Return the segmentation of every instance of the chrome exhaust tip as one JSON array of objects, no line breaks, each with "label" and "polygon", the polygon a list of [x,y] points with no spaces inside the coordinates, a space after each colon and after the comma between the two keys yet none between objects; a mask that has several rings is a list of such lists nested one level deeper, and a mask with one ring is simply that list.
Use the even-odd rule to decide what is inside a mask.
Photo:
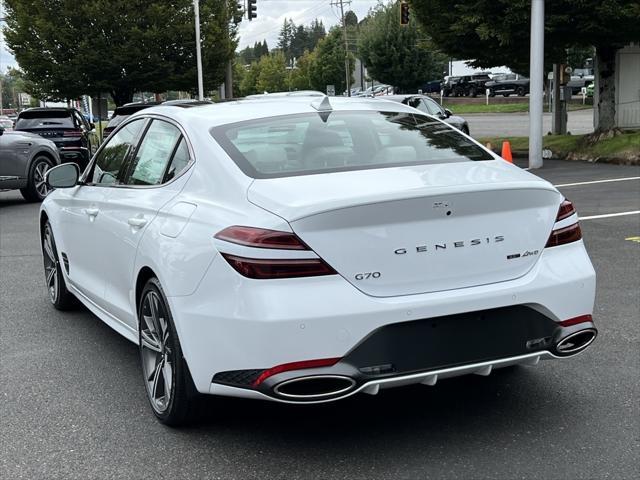
[{"label": "chrome exhaust tip", "polygon": [[587,328],[575,332],[561,339],[556,345],[556,349],[557,353],[563,356],[568,356],[577,354],[587,348],[595,339],[597,335],[597,330],[594,328]]},{"label": "chrome exhaust tip", "polygon": [[349,377],[340,375],[316,375],[312,376],[300,377],[285,381],[275,386],[273,390],[279,396],[294,400],[316,400],[345,394],[351,390],[356,386],[356,381]]}]

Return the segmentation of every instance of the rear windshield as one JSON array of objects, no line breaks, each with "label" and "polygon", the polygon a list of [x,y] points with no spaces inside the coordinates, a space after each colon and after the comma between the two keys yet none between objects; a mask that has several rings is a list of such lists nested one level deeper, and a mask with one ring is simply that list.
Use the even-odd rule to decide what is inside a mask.
[{"label": "rear windshield", "polygon": [[64,111],[37,111],[35,112],[23,112],[16,121],[16,129],[35,128],[75,128],[71,114],[71,113]]},{"label": "rear windshield", "polygon": [[214,127],[210,133],[244,173],[252,178],[273,178],[289,176],[377,168],[487,160],[494,160],[490,154],[447,125],[432,118],[411,113],[360,111],[350,112],[315,113],[281,116]]}]

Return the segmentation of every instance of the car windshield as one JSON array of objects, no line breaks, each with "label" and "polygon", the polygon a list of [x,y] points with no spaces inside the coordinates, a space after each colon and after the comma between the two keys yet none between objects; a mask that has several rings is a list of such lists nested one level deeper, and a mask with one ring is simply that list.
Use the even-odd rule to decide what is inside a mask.
[{"label": "car windshield", "polygon": [[27,129],[40,128],[74,128],[74,125],[72,117],[70,113],[66,111],[37,111],[35,112],[23,112],[16,121],[16,129]]},{"label": "car windshield", "polygon": [[244,173],[253,178],[272,178],[365,169],[485,160],[494,159],[489,153],[445,124],[429,117],[410,113],[390,112],[360,111],[348,112],[315,113],[281,116],[214,127],[210,133]]}]

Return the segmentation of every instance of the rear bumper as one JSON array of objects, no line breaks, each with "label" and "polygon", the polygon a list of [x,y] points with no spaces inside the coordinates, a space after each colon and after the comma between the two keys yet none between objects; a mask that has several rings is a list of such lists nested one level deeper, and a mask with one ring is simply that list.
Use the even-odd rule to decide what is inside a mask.
[{"label": "rear bumper", "polygon": [[[265,382],[263,389],[242,388],[227,380],[212,382],[215,376],[224,372],[268,369],[274,366],[309,359],[340,358],[344,360],[332,367],[314,373],[343,375],[355,379],[355,385],[347,393],[390,386],[438,375],[442,378],[487,367],[556,357],[552,344],[539,343],[532,349],[526,349],[526,341],[554,337],[559,321],[592,313],[595,293],[595,273],[581,241],[545,250],[532,270],[522,277],[511,281],[456,290],[387,298],[370,297],[359,291],[340,276],[332,276],[290,280],[259,281],[240,277],[219,255],[213,262],[195,293],[189,296],[168,296],[184,353],[198,391],[205,393],[286,400],[272,393],[274,385],[290,379],[290,374],[282,374]],[[383,335],[379,344],[369,343],[380,330],[391,328],[407,329],[409,333],[397,337]],[[384,365],[392,363],[394,370],[367,377],[362,368]],[[514,312],[524,313],[528,320],[519,320]],[[430,328],[442,333],[430,335],[426,333]],[[486,316],[486,312],[497,310],[499,314]],[[407,358],[401,358],[403,350],[408,352]],[[357,352],[364,354],[356,361]],[[479,323],[487,328],[476,328]]]},{"label": "rear bumper", "polygon": [[310,404],[325,403],[344,399],[358,393],[377,394],[380,390],[418,384],[433,386],[440,380],[464,375],[475,374],[485,376],[489,375],[493,370],[515,365],[537,365],[539,361],[560,358],[547,351],[542,351],[528,354],[491,360],[456,366],[384,378],[373,379],[354,386],[353,388],[340,394],[327,398],[310,399],[305,401],[264,393],[263,391],[236,387],[224,384],[212,383],[208,393],[216,395],[238,397],[273,401],[294,404]]}]

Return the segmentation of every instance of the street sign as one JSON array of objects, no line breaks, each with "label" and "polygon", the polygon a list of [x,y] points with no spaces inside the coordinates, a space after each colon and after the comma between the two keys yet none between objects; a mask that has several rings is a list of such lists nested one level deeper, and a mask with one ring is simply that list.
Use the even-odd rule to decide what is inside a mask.
[{"label": "street sign", "polygon": [[335,90],[335,85],[327,85],[326,90],[328,96],[334,96],[336,95]]}]

